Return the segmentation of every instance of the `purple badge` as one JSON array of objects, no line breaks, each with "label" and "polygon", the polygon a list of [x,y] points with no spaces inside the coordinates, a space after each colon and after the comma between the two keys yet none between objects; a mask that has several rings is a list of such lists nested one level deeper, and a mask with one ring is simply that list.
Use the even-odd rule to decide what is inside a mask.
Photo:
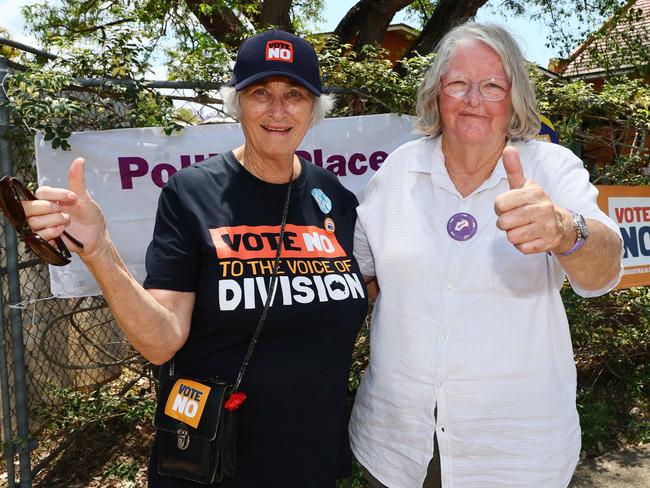
[{"label": "purple badge", "polygon": [[447,230],[449,235],[454,239],[460,241],[466,241],[473,237],[477,231],[477,220],[470,214],[462,212],[454,215],[450,218],[447,224]]}]

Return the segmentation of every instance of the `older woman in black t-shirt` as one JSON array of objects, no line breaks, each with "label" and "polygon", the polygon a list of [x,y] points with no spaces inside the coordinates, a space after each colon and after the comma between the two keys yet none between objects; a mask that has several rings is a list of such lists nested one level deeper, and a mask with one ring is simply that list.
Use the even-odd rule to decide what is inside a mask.
[{"label": "older woman in black t-shirt", "polygon": [[[366,311],[366,290],[352,254],[352,238],[358,201],[332,174],[298,158],[294,153],[310,126],[322,118],[332,102],[322,93],[316,54],[307,41],[282,31],[269,31],[249,38],[240,48],[226,102],[232,114],[240,120],[246,142],[240,147],[182,170],[169,180],[160,198],[153,239],[147,253],[147,277],[143,287],[131,276],[110,239],[100,207],[91,199],[84,182],[84,159],[75,159],[69,171],[69,189],[42,187],[36,192],[39,200],[24,203],[31,228],[50,241],[68,230],[84,243],[83,249],[67,241],[95,277],[117,321],[131,343],[152,363],[169,366],[173,360],[174,373],[195,378],[218,377],[234,382],[265,304],[279,241],[281,246],[276,289],[257,345],[240,387],[248,398],[238,411],[237,473],[221,483],[222,487],[334,487],[336,479],[349,471],[346,405],[346,387],[353,342]],[[184,488],[203,486],[193,482],[159,474],[155,447],[149,473],[150,486]]]}]

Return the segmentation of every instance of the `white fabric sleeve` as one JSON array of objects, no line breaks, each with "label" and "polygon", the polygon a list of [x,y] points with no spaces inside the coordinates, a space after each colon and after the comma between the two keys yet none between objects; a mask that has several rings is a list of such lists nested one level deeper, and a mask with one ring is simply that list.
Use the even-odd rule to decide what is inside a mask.
[{"label": "white fabric sleeve", "polygon": [[376,277],[374,260],[367,236],[363,226],[362,220],[360,216],[358,216],[355,227],[353,252],[359,266],[361,272],[364,277]]},{"label": "white fabric sleeve", "polygon": [[[583,162],[568,150],[556,153],[562,160],[554,181],[551,186],[550,196],[553,202],[562,207],[580,214],[586,219],[592,219],[602,223],[618,235],[621,246],[620,257],[622,258],[624,250],[622,237],[618,226],[597,206],[598,189],[590,183],[588,171],[584,167]],[[597,290],[587,290],[582,288],[568,277],[573,290],[579,295],[586,298],[602,295],[612,290],[618,283],[623,275],[622,266],[619,274],[603,287]]]}]

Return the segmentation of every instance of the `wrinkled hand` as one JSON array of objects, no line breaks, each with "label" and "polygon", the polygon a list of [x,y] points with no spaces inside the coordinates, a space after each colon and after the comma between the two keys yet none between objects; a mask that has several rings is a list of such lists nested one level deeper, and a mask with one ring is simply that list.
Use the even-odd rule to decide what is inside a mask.
[{"label": "wrinkled hand", "polygon": [[527,180],[524,174],[517,148],[507,146],[503,152],[503,163],[509,182],[510,190],[497,196],[495,203],[495,211],[498,217],[497,222],[497,227],[506,232],[508,240],[520,251],[525,254],[548,252],[562,253],[572,246],[565,243],[571,239],[567,232],[572,231],[571,215],[568,211],[554,205],[550,198],[539,185],[532,180]]},{"label": "wrinkled hand", "polygon": [[68,248],[82,257],[90,256],[99,248],[106,238],[106,226],[102,211],[98,204],[92,199],[86,188],[84,173],[85,160],[81,158],[76,158],[71,165],[68,173],[69,183],[69,189],[44,186],[38,188],[35,193],[38,200],[32,201],[22,201],[30,228],[46,240],[51,240],[62,235],[64,230],[83,243],[84,249],[80,248],[63,236]]}]

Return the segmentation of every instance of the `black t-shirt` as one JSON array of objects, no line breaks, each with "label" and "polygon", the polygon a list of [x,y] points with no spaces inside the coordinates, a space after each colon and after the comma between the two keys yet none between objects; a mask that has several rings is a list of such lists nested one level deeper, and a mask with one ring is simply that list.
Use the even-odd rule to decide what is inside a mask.
[{"label": "black t-shirt", "polygon": [[[367,307],[366,288],[352,253],[357,197],[341,186],[333,174],[301,160],[301,174],[293,183],[281,258],[277,290],[240,388],[248,397],[238,411],[238,467],[236,476],[218,485],[224,488],[334,487],[336,478],[349,474],[349,450],[347,432],[346,393],[353,344]],[[175,373],[199,378],[217,376],[231,382],[235,379],[262,311],[273,263],[288,184],[271,184],[255,178],[229,152],[194,165],[175,174],[161,192],[153,239],[147,253],[145,287],[194,292],[196,297],[189,337],[175,357]],[[151,487],[179,488],[203,486],[158,476],[155,471],[155,448],[149,473]]]}]

